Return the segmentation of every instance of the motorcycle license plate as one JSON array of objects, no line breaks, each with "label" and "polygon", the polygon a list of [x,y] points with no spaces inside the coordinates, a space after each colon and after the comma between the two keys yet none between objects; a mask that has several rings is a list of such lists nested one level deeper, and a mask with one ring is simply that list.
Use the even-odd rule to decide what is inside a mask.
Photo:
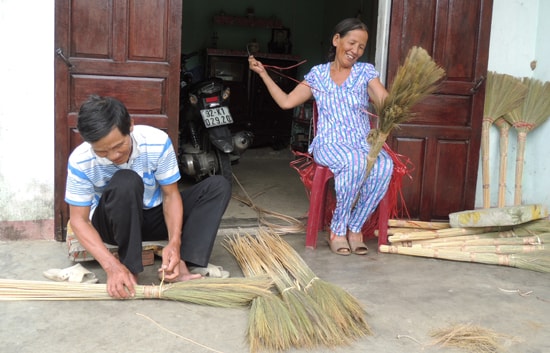
[{"label": "motorcycle license plate", "polygon": [[228,108],[223,106],[209,109],[204,109],[200,111],[202,117],[205,125],[208,128],[213,127],[220,126],[233,123],[232,117]]}]

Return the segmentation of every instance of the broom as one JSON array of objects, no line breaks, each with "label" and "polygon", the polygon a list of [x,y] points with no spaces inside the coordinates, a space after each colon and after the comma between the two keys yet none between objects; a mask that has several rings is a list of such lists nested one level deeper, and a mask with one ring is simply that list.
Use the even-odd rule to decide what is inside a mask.
[{"label": "broom", "polygon": [[380,245],[379,251],[383,253],[390,253],[441,259],[457,261],[478,263],[513,267],[546,273],[550,272],[550,259],[547,251],[543,251],[524,254],[508,254],[478,253],[437,249],[429,249],[414,247],[405,247],[385,245]]},{"label": "broom", "polygon": [[518,133],[517,138],[516,164],[515,175],[515,182],[514,205],[520,205],[522,201],[522,179],[526,140],[527,134],[547,120],[550,115],[550,82],[544,82],[531,78],[524,78],[523,82],[528,88],[527,95],[522,105],[506,114],[504,117],[515,129]]},{"label": "broom", "polygon": [[[272,285],[272,281],[266,275],[247,278],[206,279],[181,282],[165,285],[156,286],[150,285],[135,285],[136,295],[131,299],[164,299],[220,307],[227,307],[248,306],[253,299],[270,293],[269,289]],[[105,284],[91,284],[18,280],[0,279],[0,301],[35,300],[48,300],[52,301],[65,300],[118,300],[108,295]]]},{"label": "broom", "polygon": [[[376,161],[378,156],[386,141],[391,131],[400,124],[409,120],[413,117],[412,107],[425,98],[436,91],[439,81],[445,76],[445,71],[435,63],[426,50],[420,47],[414,46],[409,51],[402,66],[398,68],[395,78],[388,92],[390,94],[381,102],[374,102],[373,105],[378,116],[378,123],[376,129],[371,129],[367,138],[370,145],[370,149],[367,157],[367,169],[362,181],[362,185],[366,181]],[[359,195],[357,195],[353,204],[357,203]]]},{"label": "broom", "polygon": [[498,236],[502,237],[521,236],[529,236],[550,232],[550,220],[544,219],[540,219],[514,226],[498,227],[457,228],[452,228],[436,230],[429,230],[418,232],[400,233],[396,233],[388,238],[390,242],[430,240],[449,238],[451,239],[454,237],[468,235],[477,235],[492,232],[498,232]]},{"label": "broom", "polygon": [[[484,114],[482,126],[482,168],[483,190],[483,208],[490,208],[490,175],[489,159],[490,155],[489,150],[489,134],[492,124],[501,117],[512,110],[520,106],[524,99],[527,92],[527,87],[519,80],[509,75],[496,73],[489,70],[487,75]],[[501,147],[501,159],[505,151]]]}]

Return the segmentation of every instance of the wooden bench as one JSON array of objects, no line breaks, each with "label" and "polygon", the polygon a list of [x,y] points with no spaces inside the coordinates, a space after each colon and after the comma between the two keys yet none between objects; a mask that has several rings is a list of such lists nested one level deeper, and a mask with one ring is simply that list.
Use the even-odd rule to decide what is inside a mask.
[{"label": "wooden bench", "polygon": [[[68,255],[71,260],[75,262],[95,261],[93,257],[79,242],[68,221],[67,228],[66,242],[68,249]],[[162,250],[167,243],[167,241],[156,241],[154,242],[143,242],[142,253],[142,262],[144,266],[154,265],[155,255],[160,257],[162,254]],[[118,246],[104,243],[108,250],[118,258]]]}]

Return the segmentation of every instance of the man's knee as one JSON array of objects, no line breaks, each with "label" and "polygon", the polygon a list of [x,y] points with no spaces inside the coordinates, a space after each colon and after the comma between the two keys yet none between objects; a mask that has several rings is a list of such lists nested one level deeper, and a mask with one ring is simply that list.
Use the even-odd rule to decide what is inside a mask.
[{"label": "man's knee", "polygon": [[115,187],[119,191],[128,190],[135,191],[137,187],[142,193],[144,188],[143,184],[143,180],[141,178],[137,173],[132,170],[127,169],[123,169],[116,172],[111,179],[108,186]]},{"label": "man's knee", "polygon": [[206,179],[210,184],[210,188],[211,186],[212,190],[216,190],[218,194],[223,196],[226,197],[231,195],[231,183],[224,177],[220,175],[215,175]]}]

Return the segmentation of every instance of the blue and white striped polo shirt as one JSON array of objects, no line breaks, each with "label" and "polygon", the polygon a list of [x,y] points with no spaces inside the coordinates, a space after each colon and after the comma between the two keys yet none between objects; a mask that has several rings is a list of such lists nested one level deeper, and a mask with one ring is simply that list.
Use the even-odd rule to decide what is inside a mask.
[{"label": "blue and white striped polo shirt", "polygon": [[111,179],[115,172],[121,169],[131,169],[141,176],[144,183],[144,208],[148,209],[157,206],[162,203],[162,194],[160,186],[174,183],[181,179],[176,156],[171,140],[165,132],[153,127],[141,125],[136,125],[131,133],[133,148],[129,162],[123,165],[116,165],[105,158],[98,157],[94,152],[90,144],[85,142],[78,146],[71,154],[68,161],[68,172],[65,195],[65,203],[76,206],[90,206],[93,214],[104,189]]},{"label": "blue and white striped polo shirt", "polygon": [[364,146],[370,127],[369,118],[367,112],[369,98],[367,88],[370,81],[380,75],[371,63],[358,62],[353,65],[350,74],[344,83],[339,86],[331,79],[330,74],[331,62],[315,66],[305,76],[305,81],[313,88],[312,92],[316,101],[318,112],[317,132],[310,148],[310,154],[317,144],[338,144],[343,143],[353,146]]}]

